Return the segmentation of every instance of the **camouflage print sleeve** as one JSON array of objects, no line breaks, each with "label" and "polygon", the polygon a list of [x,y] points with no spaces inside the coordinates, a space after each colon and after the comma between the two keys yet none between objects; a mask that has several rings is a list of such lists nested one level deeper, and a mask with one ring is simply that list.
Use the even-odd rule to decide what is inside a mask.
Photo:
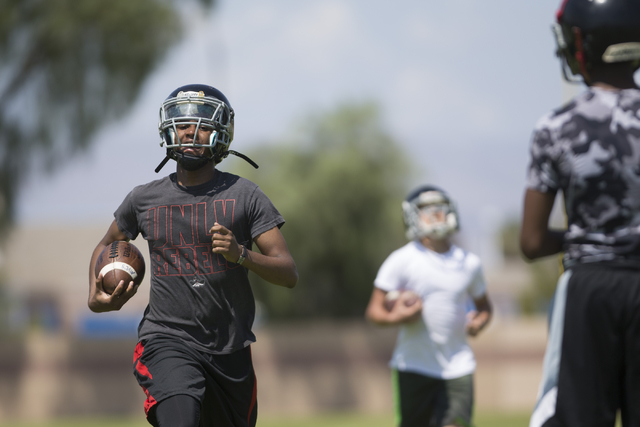
[{"label": "camouflage print sleeve", "polygon": [[560,185],[557,167],[557,159],[556,157],[557,149],[554,145],[551,131],[546,125],[547,119],[543,118],[533,132],[530,150],[530,160],[526,185],[527,189],[536,190],[542,192],[553,192],[557,191]]}]

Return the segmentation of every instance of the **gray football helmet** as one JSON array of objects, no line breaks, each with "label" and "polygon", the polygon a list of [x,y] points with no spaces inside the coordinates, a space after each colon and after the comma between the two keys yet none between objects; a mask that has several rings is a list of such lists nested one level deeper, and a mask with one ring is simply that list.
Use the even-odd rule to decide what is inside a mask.
[{"label": "gray football helmet", "polygon": [[442,190],[433,186],[424,186],[418,188],[410,193],[402,203],[403,215],[406,228],[406,235],[409,240],[421,239],[427,237],[442,239],[447,237],[459,230],[459,224],[457,211],[454,201]]}]

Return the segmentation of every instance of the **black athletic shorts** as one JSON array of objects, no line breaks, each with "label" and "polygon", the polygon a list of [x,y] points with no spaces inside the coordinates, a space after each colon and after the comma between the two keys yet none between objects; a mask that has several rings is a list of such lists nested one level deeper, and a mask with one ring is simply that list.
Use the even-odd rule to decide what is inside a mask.
[{"label": "black athletic shorts", "polygon": [[548,342],[543,365],[543,376],[538,400],[531,419],[531,427],[613,427],[619,408],[624,427],[640,427],[640,269],[595,263],[573,267],[561,276],[557,286],[551,315]]},{"label": "black athletic shorts", "polygon": [[200,414],[200,426],[233,427],[255,427],[257,415],[257,392],[255,375],[252,363],[250,347],[226,355],[216,355],[198,351],[185,342],[177,338],[165,337],[155,337],[147,341],[141,341],[136,347],[134,354],[133,367],[135,377],[147,396],[143,406],[149,422],[156,427],[155,408],[157,404],[170,397],[178,395],[191,396],[201,403]]},{"label": "black athletic shorts", "polygon": [[445,380],[431,377],[416,373],[393,370],[395,394],[396,418],[396,424],[400,427],[439,427],[453,425],[464,427],[471,426],[473,402],[473,375],[468,375],[458,378]]}]

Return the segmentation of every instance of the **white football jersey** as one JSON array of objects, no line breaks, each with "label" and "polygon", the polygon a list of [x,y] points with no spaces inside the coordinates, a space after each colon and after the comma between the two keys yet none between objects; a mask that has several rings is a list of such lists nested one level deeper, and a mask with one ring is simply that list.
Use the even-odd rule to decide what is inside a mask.
[{"label": "white football jersey", "polygon": [[380,268],[374,283],[376,287],[387,292],[395,290],[411,290],[421,297],[423,305],[421,320],[400,326],[397,342],[390,366],[399,370],[424,374],[432,377],[446,379],[457,378],[471,373],[475,370],[476,362],[472,351],[467,342],[465,329],[466,317],[471,300],[483,296],[486,291],[486,285],[483,277],[480,260],[477,256],[453,245],[448,252],[440,254],[425,247],[417,241],[413,241],[391,253]]}]

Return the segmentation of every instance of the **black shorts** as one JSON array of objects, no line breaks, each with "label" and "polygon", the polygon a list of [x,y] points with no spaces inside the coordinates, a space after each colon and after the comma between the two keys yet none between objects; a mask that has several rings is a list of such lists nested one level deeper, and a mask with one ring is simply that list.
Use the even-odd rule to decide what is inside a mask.
[{"label": "black shorts", "polygon": [[550,328],[538,400],[531,419],[531,427],[569,427],[614,426],[617,412],[620,408],[623,426],[640,426],[640,333],[640,270],[597,263],[575,267],[564,273],[558,282],[550,320]]},{"label": "black shorts", "polygon": [[201,402],[200,419],[200,426],[226,426],[233,427],[242,426],[252,427],[256,425],[257,411],[257,395],[256,380],[251,358],[250,347],[226,355],[216,355],[198,351],[180,339],[167,337],[154,338],[138,343],[135,350],[133,365],[134,375],[147,397],[144,408],[149,423],[156,426],[155,409],[156,405],[167,398],[178,395],[188,395]]},{"label": "black shorts", "polygon": [[451,425],[466,427],[471,425],[473,402],[473,375],[467,375],[459,378],[443,380],[415,373],[393,370],[395,394],[396,418],[398,427],[439,427]]}]

